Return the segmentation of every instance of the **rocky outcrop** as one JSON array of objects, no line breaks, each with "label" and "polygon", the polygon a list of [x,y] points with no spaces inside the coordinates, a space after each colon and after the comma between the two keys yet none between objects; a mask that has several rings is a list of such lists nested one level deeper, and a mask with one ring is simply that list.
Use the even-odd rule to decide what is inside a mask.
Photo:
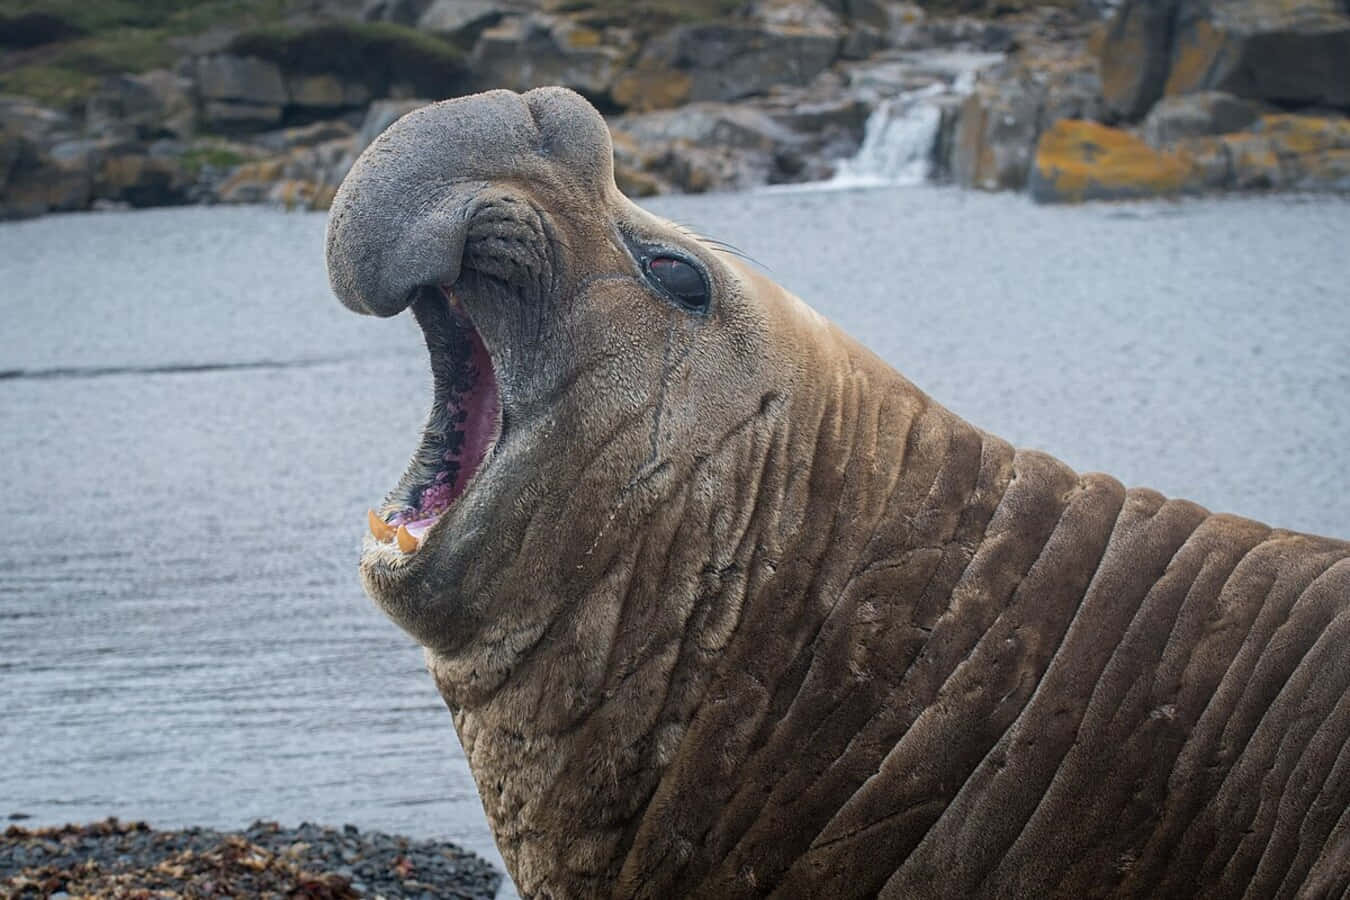
[{"label": "rocky outcrop", "polygon": [[[90,79],[97,86],[67,112],[0,97],[0,215],[31,215],[54,209],[195,202],[265,202],[321,208],[362,149],[399,115],[426,102],[479,89],[564,84],[591,98],[612,120],[619,183],[631,193],[722,190],[840,177],[848,183],[933,178],[988,190],[1031,189],[1036,198],[1051,201],[1265,187],[1340,189],[1346,186],[1342,109],[1350,109],[1348,0],[957,0],[707,0],[669,7],[650,0],[320,0],[293,7],[283,25],[226,28],[173,40],[184,55],[175,68]],[[1097,10],[1112,15],[1090,43]]]},{"label": "rocky outcrop", "polygon": [[837,59],[842,35],[838,31],[817,26],[720,23],[678,26],[650,40],[633,69],[618,80],[614,88],[614,101],[629,109],[646,110],[702,101],[727,102],[766,92],[775,85],[804,86]]},{"label": "rocky outcrop", "polygon": [[88,100],[85,107],[85,130],[87,134],[113,138],[151,140],[163,137],[186,138],[196,131],[198,120],[197,107],[193,95],[193,81],[168,70],[154,70],[143,74],[110,76],[103,79],[98,89]]},{"label": "rocky outcrop", "polygon": [[1036,149],[1035,162],[1028,182],[1032,199],[1042,203],[1081,202],[1087,200],[1117,200],[1176,195],[1189,187],[1193,169],[1188,160],[1178,154],[1159,151],[1125,131],[1082,120],[1060,120],[1042,135]]},{"label": "rocky outcrop", "polygon": [[544,85],[558,84],[571,88],[603,106],[611,105],[610,94],[614,82],[627,60],[628,54],[622,47],[632,41],[615,40],[615,36],[565,18],[542,14],[510,18],[481,32],[473,51],[471,65],[476,87],[502,87],[521,92]]},{"label": "rocky outcrop", "polygon": [[1063,120],[1045,132],[1038,145],[1030,185],[1031,196],[1038,202],[1049,203],[1134,199],[1225,190],[1350,190],[1350,118],[1274,114],[1261,117],[1240,131],[1177,138],[1161,149],[1126,131],[1091,122]]},{"label": "rocky outcrop", "polygon": [[1350,6],[1336,0],[1125,0],[1105,32],[1100,54],[1104,99],[1113,116],[1130,121],[1139,120],[1160,97],[1219,90],[1243,98],[1291,106],[1323,106],[1350,109]]},{"label": "rocky outcrop", "polygon": [[1170,71],[1164,93],[1175,95],[1204,90],[1224,91],[1237,96],[1280,104],[1350,108],[1350,8],[1340,0],[1239,0],[1201,5],[1197,0],[1183,2],[1177,18]]},{"label": "rocky outcrop", "polygon": [[1164,98],[1153,106],[1144,121],[1142,131],[1144,139],[1154,147],[1170,146],[1182,139],[1235,132],[1246,128],[1260,118],[1261,105],[1216,90],[1197,93]]},{"label": "rocky outcrop", "polygon": [[1103,99],[1107,109],[1116,119],[1137,120],[1161,97],[1171,68],[1172,43],[1179,0],[1126,0],[1107,26],[1100,52],[1100,71]]}]

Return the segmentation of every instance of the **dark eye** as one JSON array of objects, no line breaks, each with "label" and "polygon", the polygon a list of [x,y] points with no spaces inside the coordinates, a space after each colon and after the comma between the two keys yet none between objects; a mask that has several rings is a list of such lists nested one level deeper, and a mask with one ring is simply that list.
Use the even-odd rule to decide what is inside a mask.
[{"label": "dark eye", "polygon": [[647,265],[649,278],[690,309],[704,309],[708,303],[708,290],[702,274],[692,265],[682,260],[671,257],[657,257],[650,260]]}]

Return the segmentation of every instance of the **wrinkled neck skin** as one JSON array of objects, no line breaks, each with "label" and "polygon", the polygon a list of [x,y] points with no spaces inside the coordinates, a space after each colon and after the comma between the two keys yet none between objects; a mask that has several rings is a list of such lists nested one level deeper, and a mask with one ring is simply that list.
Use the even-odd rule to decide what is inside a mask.
[{"label": "wrinkled neck skin", "polygon": [[[681,330],[693,327],[671,318],[663,383],[596,444],[557,460],[521,493],[517,523],[494,537],[502,542],[465,581],[478,609],[532,609],[536,617],[504,631],[485,618],[481,631],[453,652],[428,650],[429,668],[451,711],[502,853],[525,896],[667,895],[687,889],[724,861],[707,835],[726,826],[732,794],[751,795],[773,788],[774,768],[760,767],[761,783],[748,782],[738,766],[788,712],[818,654],[865,653],[852,632],[822,629],[851,584],[846,629],[891,633],[887,666],[903,666],[943,607],[923,585],[937,578],[945,542],[966,540],[989,518],[989,496],[1009,479],[1012,451],[956,419],[793,296],[739,265],[738,277],[784,312],[768,317],[769,327],[800,332],[772,334],[766,344],[793,349],[790,380],[760,385],[748,412],[703,446],[667,441],[665,396],[679,393]],[[614,389],[603,367],[568,393],[580,399]],[[940,478],[947,456],[960,456],[957,471],[973,464],[979,479],[962,484]],[[877,661],[860,657],[854,666],[831,665],[834,675],[861,679]],[[493,592],[496,585],[528,589],[529,598]],[[877,598],[864,587],[885,583]],[[548,428],[568,420],[563,409]]]}]

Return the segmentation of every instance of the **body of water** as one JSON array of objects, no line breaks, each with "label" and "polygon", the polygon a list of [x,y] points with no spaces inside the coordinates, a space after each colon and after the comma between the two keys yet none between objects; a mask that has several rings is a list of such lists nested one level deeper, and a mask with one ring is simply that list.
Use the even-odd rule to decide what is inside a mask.
[{"label": "body of water", "polygon": [[[421,335],[408,317],[382,322],[348,314],[329,294],[323,269],[323,217],[245,208],[67,215],[0,226],[0,504],[11,535],[0,555],[0,815],[21,811],[43,824],[116,815],[164,825],[240,826],[255,818],[311,820],[453,839],[499,862],[451,724],[415,647],[364,599],[355,572],[365,513],[397,479],[416,441],[430,393]],[[1019,444],[1048,450],[1074,465],[1289,527],[1350,537],[1350,218],[1350,199],[1240,198],[1164,204],[1041,209],[1016,196],[910,188],[666,198],[654,210],[735,245],[962,416]]]}]

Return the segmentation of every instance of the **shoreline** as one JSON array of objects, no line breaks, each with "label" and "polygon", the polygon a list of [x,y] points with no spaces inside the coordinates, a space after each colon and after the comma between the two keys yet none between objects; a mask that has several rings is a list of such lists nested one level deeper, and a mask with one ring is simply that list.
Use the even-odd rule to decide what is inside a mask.
[{"label": "shoreline", "polygon": [[291,829],[262,819],[243,829],[230,831],[206,828],[156,829],[143,822],[110,818],[91,823],[27,828],[12,817],[0,840],[0,893],[9,898],[47,898],[65,895],[210,896],[286,896],[336,900],[366,896],[471,900],[491,900],[497,895],[505,876],[482,858],[448,841],[422,840],[347,825],[336,827],[305,822]]}]

